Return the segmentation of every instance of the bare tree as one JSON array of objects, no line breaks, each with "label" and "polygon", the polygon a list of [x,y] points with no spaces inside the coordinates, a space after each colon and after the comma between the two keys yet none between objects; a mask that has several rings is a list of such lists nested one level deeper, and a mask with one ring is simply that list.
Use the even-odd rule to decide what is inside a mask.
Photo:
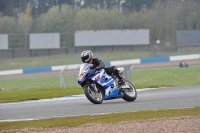
[{"label": "bare tree", "polygon": [[20,14],[19,17],[19,22],[18,22],[20,27],[22,30],[24,34],[24,48],[27,49],[28,47],[28,37],[30,30],[31,32],[32,23],[32,19],[31,10],[30,3],[28,3],[26,8],[25,12]]}]

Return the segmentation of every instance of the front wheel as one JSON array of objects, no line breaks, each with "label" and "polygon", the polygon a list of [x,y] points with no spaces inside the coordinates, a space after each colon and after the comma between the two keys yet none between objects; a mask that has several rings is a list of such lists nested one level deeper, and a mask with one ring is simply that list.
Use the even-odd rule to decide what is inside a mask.
[{"label": "front wheel", "polygon": [[124,88],[123,94],[124,92],[124,97],[122,97],[124,100],[130,102],[130,101],[134,101],[137,97],[137,92],[135,88],[132,84],[131,82],[127,81],[124,82],[130,87],[125,89]]},{"label": "front wheel", "polygon": [[102,90],[102,89],[97,88],[97,93],[94,88],[91,87],[93,86],[85,86],[84,88],[84,92],[89,101],[90,101],[95,104],[100,104],[104,101],[103,100],[104,95],[102,94],[104,94]]}]

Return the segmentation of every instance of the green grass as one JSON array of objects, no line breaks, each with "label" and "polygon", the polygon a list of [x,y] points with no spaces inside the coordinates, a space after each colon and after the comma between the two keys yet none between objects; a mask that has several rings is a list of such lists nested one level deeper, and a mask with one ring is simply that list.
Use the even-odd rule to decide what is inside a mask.
[{"label": "green grass", "polygon": [[3,130],[17,129],[26,128],[43,128],[62,127],[74,127],[79,126],[85,124],[91,124],[89,123],[96,124],[100,124],[115,123],[124,121],[143,120],[159,118],[168,118],[184,116],[199,116],[200,114],[200,107],[194,107],[196,108],[178,109],[163,110],[151,111],[143,111],[135,112],[119,113],[115,113],[102,115],[92,116],[85,115],[85,116],[70,117],[62,118],[55,118],[39,120],[26,121],[8,122],[0,122],[0,131]]},{"label": "green grass", "polygon": [[30,89],[16,90],[12,90],[0,91],[0,103],[3,102],[10,102],[19,101],[32,100],[36,100],[50,98],[60,97],[69,95],[82,94],[83,94],[83,89],[79,87],[75,88],[75,87],[73,88],[54,88],[46,89],[48,88],[42,89],[44,88],[38,89]]},{"label": "green grass", "polygon": [[[43,77],[37,76],[35,77],[22,78],[14,79],[6,79],[0,80],[0,88],[5,88],[3,89],[9,90],[14,89],[12,90],[27,89],[46,88],[59,88],[60,86],[60,76],[47,76]],[[66,85],[72,87],[74,83],[73,77],[74,78],[72,75],[69,75],[64,77]],[[77,80],[75,82],[78,87]],[[75,79],[77,79],[77,75],[76,75]]]},{"label": "green grass", "polygon": [[132,74],[132,83],[137,87],[135,88],[152,87],[156,87],[181,86],[196,86],[200,85],[200,67],[191,67],[189,68],[167,68],[163,69],[147,70],[133,71]]},{"label": "green grass", "polygon": [[54,76],[50,77],[43,77],[27,78],[18,79],[6,80],[0,80],[0,84],[1,88],[8,89],[27,89],[44,88],[52,88],[59,87],[60,83],[59,78],[59,76]]},{"label": "green grass", "polygon": [[[0,102],[5,102],[18,101],[29,100],[46,98],[59,97],[70,95],[79,94],[83,94],[83,90],[80,86],[74,87],[72,82],[73,78],[68,77],[66,80],[67,88],[60,88],[60,77],[58,76],[55,76],[51,77],[29,78],[18,79],[6,80],[0,80],[0,88],[4,88],[5,90],[4,91],[0,91]],[[167,68],[166,69],[146,70],[132,71],[132,79],[131,81],[137,89],[140,88],[164,87],[179,86],[199,86],[200,84],[200,67],[196,67],[192,68],[188,68],[175,68],[171,69]]]},{"label": "green grass", "polygon": [[[76,53],[78,54],[57,55],[52,56],[34,57],[15,58],[13,59],[1,59],[0,62],[1,62],[0,67],[0,71],[7,70],[17,69],[30,68],[40,67],[51,66],[66,65],[73,64],[77,64],[81,63],[80,56],[81,53]],[[94,56],[97,57],[101,58],[104,61],[113,61],[118,60],[135,59],[142,58],[155,57],[169,56],[178,55],[197,54],[199,54],[199,51],[190,52],[186,52],[166,51],[161,51],[158,53],[153,52],[155,51],[128,51],[124,52],[112,52],[106,53],[100,52],[94,53]]]}]

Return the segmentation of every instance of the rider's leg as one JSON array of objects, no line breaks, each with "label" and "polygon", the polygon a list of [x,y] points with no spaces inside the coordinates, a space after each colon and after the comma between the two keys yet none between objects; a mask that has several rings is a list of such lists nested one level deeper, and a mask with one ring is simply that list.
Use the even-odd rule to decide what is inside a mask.
[{"label": "rider's leg", "polygon": [[113,73],[119,80],[119,84],[121,85],[125,83],[124,81],[124,77],[120,74],[116,66],[113,66]]},{"label": "rider's leg", "polygon": [[104,68],[107,74],[110,75],[113,73],[119,80],[120,81],[118,82],[123,84],[124,83],[124,79],[120,73],[119,72],[116,66],[110,66],[112,67],[108,67]]},{"label": "rider's leg", "polygon": [[105,67],[104,69],[107,74],[111,76],[113,72],[112,73],[112,68],[110,67]]}]

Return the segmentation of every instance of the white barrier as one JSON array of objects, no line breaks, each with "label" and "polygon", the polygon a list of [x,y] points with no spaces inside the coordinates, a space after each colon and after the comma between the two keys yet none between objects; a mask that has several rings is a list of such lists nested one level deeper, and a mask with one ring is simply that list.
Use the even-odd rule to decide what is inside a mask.
[{"label": "white barrier", "polygon": [[4,71],[0,71],[0,75],[10,75],[19,74],[23,74],[23,70],[21,69],[17,69],[19,70],[10,70]]},{"label": "white barrier", "polygon": [[112,61],[110,62],[111,66],[124,65],[136,64],[140,64],[140,62],[141,64],[140,59],[134,59],[130,60],[126,60],[116,61]]},{"label": "white barrier", "polygon": [[174,56],[170,56],[170,61],[174,61],[185,60],[196,59],[200,59],[200,54],[195,54],[191,55],[186,55]]},{"label": "white barrier", "polygon": [[[129,60],[125,60],[115,61],[111,61],[108,63],[112,66],[124,65],[128,65],[141,64],[141,59],[131,59]],[[185,60],[200,59],[200,54],[193,54],[191,55],[185,55],[171,56],[169,57],[169,61],[178,61]],[[0,71],[0,76],[5,75],[23,74],[24,74],[26,69],[19,69],[17,70],[12,70]],[[67,65],[63,65],[61,66],[51,66],[51,71],[58,71],[63,70],[66,66]],[[73,65],[68,65],[68,68],[66,69],[77,69],[77,67],[81,64],[71,64]],[[145,60],[148,60],[148,58],[145,58]],[[152,58],[149,58],[149,60],[152,60]],[[36,67],[35,69],[37,69]],[[26,73],[28,73],[27,71]],[[34,71],[34,68],[33,69]]]}]

